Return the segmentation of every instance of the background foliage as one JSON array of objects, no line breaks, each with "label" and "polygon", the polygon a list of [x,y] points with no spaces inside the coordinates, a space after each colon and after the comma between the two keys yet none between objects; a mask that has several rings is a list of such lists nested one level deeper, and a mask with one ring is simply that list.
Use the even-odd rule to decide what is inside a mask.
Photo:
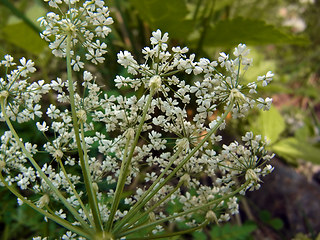
[{"label": "background foliage", "polygon": [[[274,96],[275,106],[268,112],[253,112],[252,117],[246,122],[233,122],[233,131],[230,137],[234,138],[249,129],[253,129],[255,133],[267,136],[271,143],[270,150],[276,153],[278,157],[289,165],[299,166],[301,160],[320,165],[319,104],[320,46],[319,27],[320,1],[294,0],[215,0],[114,0],[109,3],[111,14],[115,21],[112,34],[107,40],[109,52],[105,64],[97,68],[89,67],[98,77],[99,84],[104,86],[105,91],[114,94],[131,94],[114,88],[112,81],[116,74],[125,74],[123,69],[116,63],[116,53],[124,49],[132,51],[137,59],[142,60],[139,49],[147,45],[149,37],[152,31],[159,28],[164,32],[168,32],[173,41],[183,46],[187,46],[198,55],[214,59],[221,50],[228,52],[238,43],[245,43],[252,48],[253,66],[246,76],[248,80],[254,76],[263,75],[270,69],[277,74],[274,83],[266,88],[265,94]],[[34,79],[43,79],[48,82],[56,76],[58,70],[61,75],[65,74],[64,64],[52,57],[47,45],[39,36],[40,30],[36,20],[47,12],[46,5],[40,0],[0,0],[0,54],[1,58],[8,53],[17,58],[24,56],[34,60],[39,71],[34,75]],[[37,234],[54,236],[58,230],[54,224],[43,222],[42,217],[37,215],[26,222],[27,217],[34,214],[28,207],[17,208],[16,200],[4,189],[0,189],[0,239],[24,239]],[[248,239],[261,224],[268,225],[276,232],[284,226],[281,220],[274,220],[269,212],[259,217],[258,224],[251,222],[238,226],[228,224],[221,227],[213,227],[202,232],[197,232],[192,235],[194,239],[204,239],[209,236],[215,239]],[[25,140],[39,140],[34,136],[33,127],[24,125],[19,127]],[[233,223],[241,223],[244,219],[234,219]],[[7,128],[1,124],[0,134]],[[50,96],[46,99],[48,106],[52,100]],[[227,234],[231,232],[238,234]]]}]

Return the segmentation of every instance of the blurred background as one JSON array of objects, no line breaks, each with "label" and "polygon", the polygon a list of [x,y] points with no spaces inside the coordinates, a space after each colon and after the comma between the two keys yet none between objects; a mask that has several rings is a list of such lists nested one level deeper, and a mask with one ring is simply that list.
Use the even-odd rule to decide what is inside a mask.
[{"label": "blurred background", "polygon": [[[320,1],[314,0],[150,0],[113,0],[106,3],[115,22],[112,26],[112,33],[104,41],[109,45],[105,63],[96,67],[88,64],[87,69],[97,76],[97,81],[108,94],[131,94],[128,89],[119,90],[114,87],[113,79],[117,74],[126,75],[124,69],[116,63],[116,55],[121,50],[130,50],[137,60],[143,61],[141,51],[144,46],[149,46],[150,33],[158,28],[168,33],[171,40],[170,46],[188,46],[191,53],[196,53],[198,57],[206,57],[214,61],[222,50],[232,56],[233,48],[240,43],[246,43],[251,50],[253,64],[245,75],[245,80],[252,81],[270,70],[275,73],[274,81],[260,92],[264,97],[268,96],[273,98],[274,104],[269,112],[252,111],[249,118],[242,120],[230,120],[229,129],[224,135],[230,139],[239,139],[242,134],[249,130],[267,137],[270,141],[269,150],[275,153],[276,157],[272,163],[275,168],[274,172],[263,180],[262,188],[241,199],[241,212],[229,223],[219,227],[211,225],[203,231],[184,236],[180,239],[320,239],[320,96],[319,92],[320,60]],[[33,60],[38,70],[33,76],[32,80],[44,79],[47,83],[57,77],[66,78],[64,59],[53,58],[47,43],[39,37],[40,29],[36,20],[51,10],[43,0],[0,0],[0,58],[9,53],[17,60],[24,56]],[[53,236],[61,231],[54,223],[44,222],[42,217],[26,206],[17,207],[17,201],[6,189],[0,188],[0,239],[29,239],[36,235]],[[22,138],[41,144],[41,136],[35,132],[35,123],[16,125]],[[47,96],[44,100],[46,105],[55,100],[53,96]],[[6,130],[6,126],[0,122],[0,135]],[[1,76],[6,73],[0,69]]]}]

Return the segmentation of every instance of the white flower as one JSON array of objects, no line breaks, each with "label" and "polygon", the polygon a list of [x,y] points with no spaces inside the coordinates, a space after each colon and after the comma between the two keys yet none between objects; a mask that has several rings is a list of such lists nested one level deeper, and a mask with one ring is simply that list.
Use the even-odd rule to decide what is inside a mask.
[{"label": "white flower", "polygon": [[92,73],[88,72],[89,71],[84,71],[83,76],[83,80],[86,81],[90,81],[94,78],[93,77]]},{"label": "white flower", "polygon": [[[71,36],[72,50],[76,49],[77,44],[85,47],[87,51],[86,55],[86,59],[91,61],[92,63],[97,64],[104,61],[104,57],[101,56],[106,52],[107,45],[95,39],[100,37],[104,38],[112,31],[109,27],[113,22],[112,18],[109,15],[109,11],[108,7],[104,6],[104,1],[85,1],[81,6],[78,0],[50,0],[49,3],[50,7],[61,9],[61,4],[65,3],[69,8],[66,14],[58,14],[50,12],[44,17],[39,18],[40,25],[46,29],[39,35],[44,39],[50,43],[49,47],[51,48],[54,55],[58,57],[65,57],[67,53],[65,53],[67,44],[66,42],[67,36]],[[78,71],[84,66],[79,55],[75,57],[73,52],[71,52],[73,59],[72,65],[74,70]],[[54,36],[55,41],[51,41]]]},{"label": "white flower", "polygon": [[250,50],[246,48],[246,45],[244,44],[239,44],[237,48],[236,46],[234,53],[233,53],[236,57],[243,56],[243,57],[249,54]]},{"label": "white flower", "polygon": [[117,55],[118,59],[117,62],[126,68],[129,66],[133,66],[133,67],[137,66],[137,62],[134,59],[130,52],[126,51],[122,52],[121,50]]},{"label": "white flower", "polygon": [[230,55],[228,55],[223,52],[222,52],[218,54],[221,56],[219,57],[218,58],[219,63],[220,62],[224,62],[224,61],[228,60],[229,56]]},{"label": "white flower", "polygon": [[81,68],[84,68],[84,63],[79,60],[81,59],[80,56],[76,56],[76,57],[75,61],[74,59],[72,59],[71,64],[72,67],[73,65],[73,70],[76,71],[80,71]]},{"label": "white flower", "polygon": [[168,45],[165,43],[167,42],[169,38],[168,37],[168,33],[166,33],[162,36],[161,30],[158,29],[158,30],[152,33],[152,37],[150,39],[152,45],[159,45],[159,46],[162,50],[166,50],[166,49]]},{"label": "white flower", "polygon": [[46,114],[47,112],[47,114],[50,118],[55,119],[59,117],[60,111],[60,110],[56,108],[57,107],[52,104],[50,104],[49,109],[48,107]]},{"label": "white flower", "polygon": [[274,75],[271,71],[268,71],[266,75],[260,76],[257,77],[257,81],[262,81],[262,86],[264,86],[264,87],[268,85],[272,80]]},{"label": "white flower", "polygon": [[41,125],[38,121],[36,124],[36,125],[39,131],[44,132],[48,131],[48,127],[49,128],[46,124],[46,122],[43,122]]},{"label": "white flower", "polygon": [[10,67],[15,65],[17,64],[13,62],[14,58],[10,55],[9,56],[8,54],[4,56],[4,59],[6,60],[1,60],[0,65],[0,66],[3,65],[6,67]]},{"label": "white flower", "polygon": [[268,110],[270,109],[272,102],[273,101],[272,98],[267,97],[266,99],[260,98],[257,99],[258,104],[257,105],[257,106],[259,109]]},{"label": "white flower", "polygon": [[18,70],[20,71],[20,75],[24,77],[26,77],[28,73],[32,73],[36,71],[36,68],[34,66],[34,62],[32,60],[28,60],[28,62],[24,57],[20,59],[20,64],[21,62],[22,66],[18,66]]},{"label": "white flower", "polygon": [[71,232],[72,231],[67,231],[67,233],[62,236],[62,240],[74,240],[77,235],[76,234]]}]

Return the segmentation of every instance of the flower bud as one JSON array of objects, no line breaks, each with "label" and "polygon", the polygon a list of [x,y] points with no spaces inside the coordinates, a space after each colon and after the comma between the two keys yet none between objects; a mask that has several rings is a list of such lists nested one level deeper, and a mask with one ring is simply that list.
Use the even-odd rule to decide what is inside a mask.
[{"label": "flower bud", "polygon": [[56,150],[53,154],[54,158],[59,159],[61,159],[62,158],[64,154],[63,153],[60,149],[56,149]]},{"label": "flower bud", "polygon": [[190,184],[190,175],[186,173],[186,174],[183,175],[180,180],[187,188]]},{"label": "flower bud", "polygon": [[230,93],[230,98],[232,99],[245,100],[245,95],[238,90],[240,89],[234,88],[233,88]]},{"label": "flower bud", "polygon": [[260,181],[260,180],[256,173],[253,169],[249,169],[246,171],[245,178],[247,181],[252,181],[256,182],[256,183]]},{"label": "flower bud", "polygon": [[161,77],[158,75],[156,75],[152,77],[151,78],[149,82],[149,85],[150,89],[153,89],[155,93],[156,92],[161,88]]},{"label": "flower bud", "polygon": [[0,92],[0,99],[5,99],[9,97],[9,92],[6,90],[4,90]]},{"label": "flower bud", "polygon": [[184,149],[188,149],[189,147],[189,140],[186,138],[181,138],[183,139],[178,139],[176,145],[178,148],[184,150]]},{"label": "flower bud", "polygon": [[48,194],[44,194],[38,201],[37,203],[38,203],[39,208],[42,208],[49,204],[50,200],[49,196]]},{"label": "flower bud", "polygon": [[77,116],[79,120],[80,123],[82,123],[86,122],[87,118],[86,111],[82,109],[81,109],[77,111]]},{"label": "flower bud", "polygon": [[151,222],[152,222],[156,221],[156,217],[154,212],[150,212],[149,214],[149,218]]},{"label": "flower bud", "polygon": [[133,139],[134,137],[135,132],[133,128],[128,128],[126,132],[126,135],[127,139]]},{"label": "flower bud", "polygon": [[219,225],[217,217],[215,213],[211,210],[209,211],[208,211],[206,215],[206,219],[212,223],[215,223]]},{"label": "flower bud", "polygon": [[0,172],[5,168],[6,164],[4,161],[0,160]]},{"label": "flower bud", "polygon": [[98,184],[95,182],[92,183],[93,190],[97,193],[99,190]]}]

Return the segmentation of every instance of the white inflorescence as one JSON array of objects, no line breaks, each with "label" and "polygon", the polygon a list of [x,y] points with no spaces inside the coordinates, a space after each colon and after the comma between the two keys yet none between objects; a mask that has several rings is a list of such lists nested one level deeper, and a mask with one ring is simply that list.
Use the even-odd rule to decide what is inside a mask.
[{"label": "white inflorescence", "polygon": [[[110,211],[110,199],[115,195],[114,188],[100,190],[98,186],[100,182],[105,186],[117,183],[126,146],[137,138],[138,127],[150,92],[154,93],[150,106],[146,111],[145,121],[142,126],[139,141],[132,155],[126,184],[130,186],[141,173],[146,184],[137,186],[134,194],[123,199],[129,209],[145,192],[167,166],[175,154],[179,153],[166,174],[170,174],[186,157],[190,158],[175,175],[172,181],[162,187],[143,208],[148,209],[165,197],[176,187],[177,182],[184,184],[150,214],[153,221],[163,218],[169,214],[163,208],[169,201],[180,203],[182,210],[187,210],[207,203],[232,192],[235,188],[243,186],[243,191],[260,188],[260,179],[274,169],[269,165],[263,165],[273,157],[265,151],[266,141],[250,132],[242,136],[243,145],[236,141],[227,145],[219,144],[223,137],[213,133],[198,151],[192,152],[211,130],[217,128],[223,130],[227,124],[220,116],[212,118],[218,107],[223,111],[223,106],[231,105],[231,117],[237,118],[246,116],[247,112],[256,105],[261,109],[269,110],[272,98],[263,99],[257,95],[257,85],[266,86],[274,76],[270,71],[264,76],[258,77],[257,81],[244,84],[242,80],[242,71],[250,66],[252,59],[247,58],[249,51],[245,44],[239,44],[234,53],[235,59],[221,52],[217,62],[201,57],[198,62],[194,54],[188,55],[188,48],[174,47],[168,49],[168,34],[158,30],[153,32],[150,40],[152,46],[143,48],[144,62],[139,64],[129,51],[123,51],[118,54],[118,63],[127,69],[132,77],[117,76],[115,82],[117,87],[129,86],[134,89],[144,88],[147,92],[139,98],[135,96],[114,96],[103,93],[90,72],[84,70],[82,85],[86,90],[84,95],[75,94],[75,101],[78,120],[83,126],[84,135],[83,144],[88,150],[89,168],[98,198],[100,214],[103,222],[107,222]],[[0,119],[4,121],[3,110],[12,121],[24,122],[43,116],[39,100],[50,90],[56,93],[58,103],[47,106],[45,119],[36,121],[36,128],[49,139],[42,147],[25,142],[25,149],[33,156],[40,151],[46,151],[55,161],[47,161],[41,166],[42,170],[56,187],[63,192],[69,203],[77,208],[81,206],[67,180],[67,176],[75,186],[82,181],[82,175],[73,170],[66,176],[56,161],[62,161],[67,169],[78,167],[79,162],[73,155],[77,148],[70,110],[64,106],[69,100],[68,83],[59,78],[46,85],[42,80],[30,84],[26,77],[35,71],[34,64],[31,60],[21,59],[17,68],[11,55],[6,55],[0,64],[7,69],[16,68],[0,79],[0,100],[7,104],[5,109],[1,109]],[[72,36],[73,51],[78,43],[87,49],[86,58],[95,63],[102,61],[106,46],[98,40],[92,41],[97,37],[105,37],[111,31],[107,26],[113,22],[103,1],[86,1],[80,8],[69,8],[66,14],[61,16],[52,12],[40,19],[41,25],[45,27],[42,37],[47,40],[55,38],[50,45],[55,55],[65,57],[66,35]],[[1,136],[0,169],[3,173],[8,184],[15,184],[21,189],[31,189],[42,196],[37,203],[41,208],[58,199],[57,197],[29,164],[27,158],[9,130]],[[237,197],[231,197],[211,206],[219,211],[198,210],[211,222],[220,222],[229,220],[231,215],[238,213]],[[61,10],[63,2],[74,6],[78,1],[48,0],[50,6]],[[73,70],[77,71],[84,66],[80,57],[73,52]],[[180,221],[184,220],[190,226],[198,225],[190,214],[175,219]],[[56,214],[62,218],[66,217],[66,209],[58,209]],[[115,220],[125,216],[128,212],[117,210]],[[211,178],[211,184],[205,184],[201,179],[201,175]],[[152,229],[154,233],[162,231],[163,227],[159,225]],[[222,145],[222,150],[218,152],[214,151],[213,145]],[[64,239],[74,237],[72,232],[67,232]],[[85,213],[79,210],[82,217],[86,219]],[[186,111],[193,108],[193,113]],[[189,189],[194,189],[192,195]],[[190,81],[181,77],[186,76]]]},{"label": "white inflorescence", "polygon": [[107,44],[99,40],[106,37],[111,31],[109,25],[113,24],[113,20],[109,15],[109,10],[104,1],[97,0],[93,1],[86,1],[78,8],[79,1],[72,1],[66,0],[62,1],[50,0],[49,3],[50,6],[57,9],[60,14],[62,8],[68,6],[68,9],[66,13],[60,15],[51,11],[44,17],[39,18],[40,25],[46,29],[41,33],[41,37],[50,43],[49,47],[51,48],[54,55],[58,57],[66,57],[67,36],[70,35],[72,44],[72,65],[74,71],[78,71],[85,66],[80,56],[75,54],[77,47],[81,46],[86,49],[85,58],[95,64],[102,63],[105,59],[102,55],[106,53]]}]

